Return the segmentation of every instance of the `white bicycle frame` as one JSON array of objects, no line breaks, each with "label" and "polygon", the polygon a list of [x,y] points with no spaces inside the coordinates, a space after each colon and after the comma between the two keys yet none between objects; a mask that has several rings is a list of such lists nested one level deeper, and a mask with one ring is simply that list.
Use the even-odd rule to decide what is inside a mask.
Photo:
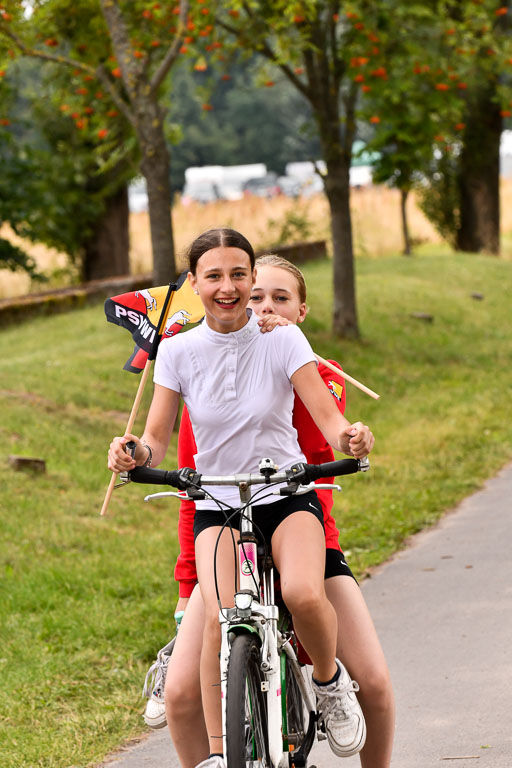
[{"label": "white bicycle frame", "polygon": [[[280,654],[284,652],[289,660],[308,712],[316,711],[316,702],[309,682],[305,680],[295,653],[288,639],[284,638],[278,628],[279,608],[274,603],[274,586],[272,568],[268,579],[264,572],[262,585],[258,574],[257,544],[253,534],[251,498],[250,486],[267,482],[264,476],[251,474],[217,477],[201,476],[201,485],[233,485],[239,488],[241,504],[244,510],[240,526],[240,540],[238,544],[238,588],[234,597],[235,607],[220,610],[221,641],[220,662],[222,713],[223,753],[227,755],[226,734],[226,712],[227,676],[232,636],[237,634],[251,632],[259,636],[261,643],[261,669],[264,674],[264,680],[261,685],[267,697],[267,712],[269,755],[273,768],[289,768],[289,752],[283,751],[283,725]],[[314,489],[323,488],[342,490],[338,484],[311,484],[299,488],[295,493],[302,494]],[[173,496],[183,499],[188,497],[185,492],[161,492],[144,497],[146,501],[158,497]],[[284,472],[272,475],[272,482],[279,482],[288,480]],[[244,534],[253,539],[244,541]],[[273,493],[280,494],[277,489]]]}]

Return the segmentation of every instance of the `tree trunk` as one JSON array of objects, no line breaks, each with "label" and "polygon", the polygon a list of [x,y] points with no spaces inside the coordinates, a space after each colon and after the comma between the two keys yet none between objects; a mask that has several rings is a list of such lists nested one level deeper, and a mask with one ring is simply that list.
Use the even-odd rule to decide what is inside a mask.
[{"label": "tree trunk", "polygon": [[344,167],[340,162],[335,168],[331,162],[327,167],[328,174],[325,180],[325,191],[329,202],[333,250],[333,330],[336,335],[346,338],[359,338],[359,333],[356,304],[355,275],[354,265],[350,203],[349,167]]},{"label": "tree trunk", "polygon": [[130,271],[129,258],[129,215],[127,186],[123,186],[118,192],[106,200],[106,210],[89,240],[84,244],[84,258],[82,268],[82,273],[84,281],[114,276],[128,275]]},{"label": "tree trunk", "polygon": [[401,218],[402,226],[402,230],[404,245],[403,255],[411,256],[411,243],[409,231],[407,213],[406,206],[409,193],[409,189],[400,189]]},{"label": "tree trunk", "polygon": [[469,252],[486,252],[498,255],[500,247],[499,151],[502,122],[499,104],[493,101],[494,89],[489,88],[468,105],[467,124],[460,161],[458,182],[460,195],[460,226],[457,236],[457,249]]},{"label": "tree trunk", "polygon": [[141,117],[137,127],[139,142],[142,152],[141,171],[145,178],[147,188],[154,271],[154,285],[164,285],[176,279],[175,253],[171,212],[170,159],[163,130],[163,117],[157,103],[149,103],[145,100],[138,111]]},{"label": "tree trunk", "polygon": [[[341,134],[337,99],[330,98],[322,98],[313,104],[315,118],[317,122],[322,149],[322,154],[326,164],[327,174],[324,180],[325,190],[330,209],[333,255],[333,332],[338,336],[346,338],[358,338],[360,334],[358,326],[350,199],[350,169],[352,154],[353,128],[355,125],[348,114],[345,123],[345,134]],[[347,113],[351,106],[346,104]]]}]

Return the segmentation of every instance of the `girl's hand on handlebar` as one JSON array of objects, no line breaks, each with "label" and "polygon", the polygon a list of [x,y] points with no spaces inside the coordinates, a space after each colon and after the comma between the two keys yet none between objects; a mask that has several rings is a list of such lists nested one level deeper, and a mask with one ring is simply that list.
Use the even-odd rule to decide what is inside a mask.
[{"label": "girl's hand on handlebar", "polygon": [[272,331],[276,326],[283,326],[293,324],[287,319],[281,316],[273,314],[268,314],[258,319],[258,324],[260,327],[260,331],[263,333]]},{"label": "girl's hand on handlebar", "polygon": [[366,457],[372,449],[375,441],[373,434],[369,428],[361,422],[357,422],[346,427],[340,437],[340,450],[359,459]]},{"label": "girl's hand on handlebar", "polygon": [[[143,464],[147,457],[147,449],[141,442],[139,438],[129,433],[121,437],[114,437],[110,445],[108,453],[108,469],[117,473],[129,471],[138,465]],[[126,452],[125,447],[130,440],[136,443],[135,460]]]}]

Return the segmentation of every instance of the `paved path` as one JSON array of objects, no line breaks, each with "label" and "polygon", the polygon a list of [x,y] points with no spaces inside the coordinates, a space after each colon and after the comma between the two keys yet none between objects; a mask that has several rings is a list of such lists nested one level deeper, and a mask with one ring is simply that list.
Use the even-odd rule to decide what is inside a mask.
[{"label": "paved path", "polygon": [[[468,498],[436,526],[414,537],[408,548],[398,554],[363,583],[363,588],[390,666],[397,702],[397,726],[392,768],[489,768],[512,768],[512,466],[508,466],[480,492]],[[136,746],[112,756],[106,764],[110,768],[176,768],[180,767],[165,729],[151,735]],[[338,761],[323,743],[315,747],[311,761],[319,768],[331,768],[335,762],[342,768],[355,768],[360,765],[358,757]]]}]

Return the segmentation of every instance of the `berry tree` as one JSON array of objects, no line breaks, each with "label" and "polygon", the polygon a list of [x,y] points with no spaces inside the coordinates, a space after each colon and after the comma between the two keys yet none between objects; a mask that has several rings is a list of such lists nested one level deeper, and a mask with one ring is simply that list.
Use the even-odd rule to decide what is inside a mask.
[{"label": "berry tree", "polygon": [[[135,0],[55,0],[27,3],[16,0],[4,0],[0,14],[0,38],[3,48],[3,60],[7,66],[10,57],[21,55],[33,57],[65,67],[69,73],[69,97],[66,104],[78,130],[90,132],[99,143],[109,137],[108,114],[114,120],[120,112],[131,125],[140,150],[140,169],[147,183],[155,281],[160,284],[175,277],[173,236],[170,209],[170,162],[164,127],[165,112],[161,104],[161,94],[168,74],[180,55],[187,53],[186,38],[207,35],[209,10],[199,0],[190,9],[188,0],[160,3]],[[96,110],[98,101],[110,104],[106,112]]]},{"label": "berry tree", "polygon": [[375,136],[371,145],[382,152],[375,177],[379,181],[388,181],[401,189],[403,201],[408,191],[416,182],[424,209],[444,237],[457,249],[497,253],[499,249],[499,145],[504,120],[511,115],[511,99],[510,76],[512,57],[508,7],[489,0],[471,0],[467,2],[445,3],[433,25],[421,25],[421,17],[413,29],[409,28],[410,13],[404,14],[400,3],[396,4],[395,19],[403,33],[400,40],[392,39],[393,51],[382,45],[381,53],[388,59],[388,81],[368,94],[363,104],[363,113],[375,122]]}]

